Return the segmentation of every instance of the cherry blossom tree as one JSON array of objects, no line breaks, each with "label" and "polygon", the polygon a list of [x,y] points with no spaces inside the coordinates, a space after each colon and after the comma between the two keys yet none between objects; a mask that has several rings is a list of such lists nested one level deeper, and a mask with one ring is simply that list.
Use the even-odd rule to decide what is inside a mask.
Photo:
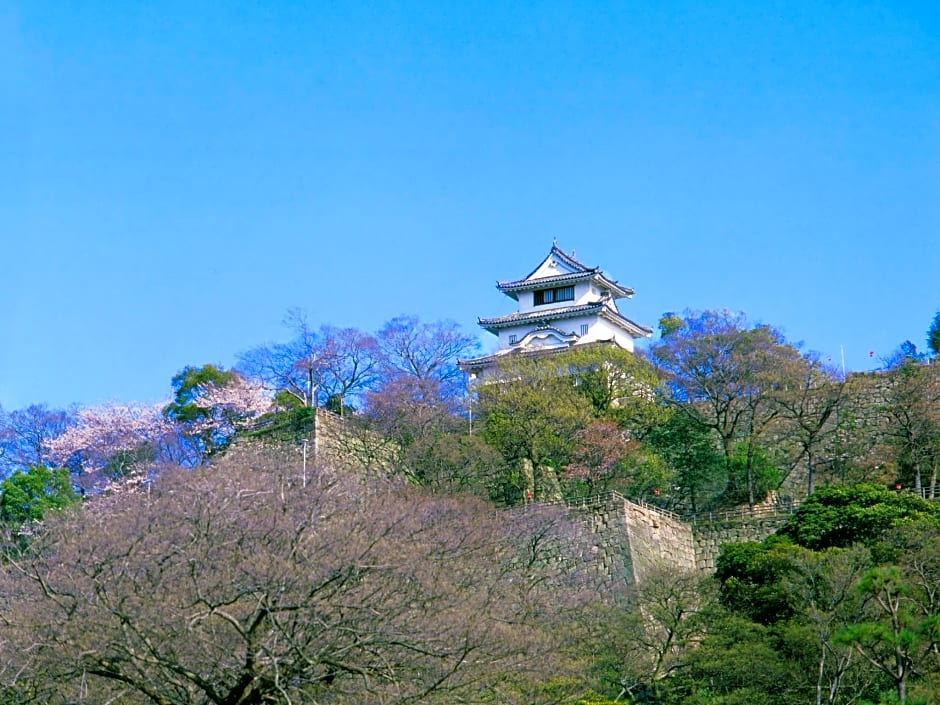
[{"label": "cherry blossom tree", "polygon": [[199,419],[192,424],[191,431],[197,433],[209,433],[229,438],[240,428],[272,410],[271,396],[259,382],[252,381],[236,375],[230,383],[223,385],[210,383],[202,387],[198,399],[198,405],[204,412]]},{"label": "cherry blossom tree", "polygon": [[163,414],[164,404],[149,405],[133,403],[127,404],[110,403],[79,409],[75,415],[75,425],[47,443],[49,458],[54,465],[68,467],[86,479],[82,484],[101,485],[110,480],[128,475],[137,463],[163,460],[180,460],[183,454],[179,440],[179,426]]}]

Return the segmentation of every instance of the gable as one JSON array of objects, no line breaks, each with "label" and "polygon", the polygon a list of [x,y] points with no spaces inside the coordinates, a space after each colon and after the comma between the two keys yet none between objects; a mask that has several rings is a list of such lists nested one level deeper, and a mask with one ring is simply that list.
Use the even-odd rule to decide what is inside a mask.
[{"label": "gable", "polygon": [[551,250],[541,264],[532,271],[523,281],[530,281],[547,277],[555,277],[567,274],[580,274],[592,271],[589,267],[586,267],[570,255],[559,249],[557,245],[553,245]]},{"label": "gable", "polygon": [[585,271],[584,269],[575,267],[564,259],[556,256],[554,248],[541,264],[527,277],[525,281],[530,281],[547,277],[552,277],[562,275],[580,273]]},{"label": "gable", "polygon": [[577,336],[573,334],[569,334],[550,326],[544,326],[536,329],[530,332],[519,341],[518,346],[524,349],[528,349],[544,347],[551,347],[568,346],[574,344],[577,340]]}]

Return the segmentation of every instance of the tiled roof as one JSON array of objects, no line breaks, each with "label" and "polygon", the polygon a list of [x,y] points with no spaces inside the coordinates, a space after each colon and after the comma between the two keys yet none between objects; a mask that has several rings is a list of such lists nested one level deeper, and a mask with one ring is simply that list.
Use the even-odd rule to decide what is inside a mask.
[{"label": "tiled roof", "polygon": [[497,288],[503,291],[510,289],[523,289],[543,286],[554,283],[575,282],[587,280],[591,278],[595,272],[589,271],[587,272],[580,272],[568,273],[543,277],[536,279],[523,279],[512,281],[502,282],[504,281],[497,282]]},{"label": "tiled roof", "polygon": [[522,323],[543,321],[547,323],[552,321],[574,317],[585,314],[599,313],[605,306],[604,302],[590,304],[570,306],[521,313],[517,312],[498,317],[478,319],[479,325],[487,329],[500,328],[516,325]]},{"label": "tiled roof", "polygon": [[548,256],[533,270],[524,278],[527,279],[537,272],[543,262],[553,256],[555,256],[577,272],[585,272],[594,271],[598,268],[591,268],[581,263],[569,255],[559,248],[554,243]]},{"label": "tiled roof", "polygon": [[601,312],[601,317],[605,318],[621,326],[630,332],[632,336],[636,338],[645,337],[651,337],[653,332],[652,329],[642,326],[623,316],[617,312],[608,308]]},{"label": "tiled roof", "polygon": [[602,346],[608,346],[621,347],[611,338],[610,340],[600,340],[584,344],[573,344],[548,347],[524,348],[515,348],[503,349],[489,355],[463,360],[458,360],[458,366],[465,371],[483,368],[493,363],[504,359],[517,357],[528,358],[535,358],[552,355],[576,348]]},{"label": "tiled roof", "polygon": [[639,325],[621,315],[604,302],[533,311],[522,313],[516,312],[504,316],[478,319],[479,325],[492,332],[504,328],[526,323],[541,322],[548,324],[554,321],[585,315],[597,314],[628,331],[634,337],[648,337],[652,335],[652,330]]},{"label": "tiled roof", "polygon": [[623,286],[608,278],[598,269],[583,272],[579,272],[542,277],[535,279],[527,279],[505,282],[498,282],[497,287],[500,291],[508,295],[523,291],[543,288],[554,284],[575,283],[594,279],[617,298],[632,297],[634,292],[632,288]]},{"label": "tiled roof", "polygon": [[[529,290],[556,283],[574,283],[594,278],[618,298],[625,297],[633,297],[633,289],[621,285],[605,276],[599,267],[588,267],[561,249],[554,243],[549,253],[535,269],[522,279],[497,282],[497,288],[504,293],[514,298],[513,293]],[[556,275],[531,279],[534,274],[543,266],[545,262],[554,258],[575,271]]]}]

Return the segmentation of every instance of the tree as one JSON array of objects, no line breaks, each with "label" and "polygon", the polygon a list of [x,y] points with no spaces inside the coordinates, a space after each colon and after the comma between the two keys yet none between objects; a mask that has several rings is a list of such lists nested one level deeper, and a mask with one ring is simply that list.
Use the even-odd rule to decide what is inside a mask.
[{"label": "tree", "polygon": [[423,323],[415,317],[401,316],[388,321],[375,337],[377,367],[370,390],[364,395],[362,412],[354,422],[368,434],[380,434],[397,445],[399,467],[408,471],[416,480],[431,482],[440,477],[442,469],[434,457],[435,449],[448,448],[449,460],[458,462],[442,472],[448,476],[465,475],[471,464],[462,444],[449,436],[465,433],[469,425],[461,413],[466,394],[463,374],[456,365],[457,359],[475,349],[477,341],[463,333],[454,322]]},{"label": "tree", "polygon": [[199,462],[226,447],[233,439],[237,426],[242,426],[271,410],[271,397],[259,383],[249,380],[233,370],[209,364],[198,367],[189,366],[173,377],[174,400],[163,409],[164,416],[178,425],[180,446],[187,446],[193,463]]},{"label": "tree", "polygon": [[399,316],[388,321],[376,336],[381,361],[383,384],[401,384],[404,378],[417,395],[440,398],[451,403],[465,396],[464,375],[457,366],[457,360],[470,354],[478,348],[478,342],[472,337],[462,332],[457,324],[451,321],[423,323],[415,316]]},{"label": "tree", "polygon": [[124,495],[94,501],[78,516],[50,522],[30,553],[17,563],[0,566],[0,594],[4,595],[3,657],[17,663],[17,681],[0,671],[11,691],[31,693],[39,702],[212,703],[280,703],[537,702],[525,696],[540,679],[565,673],[556,626],[568,609],[577,609],[586,584],[554,557],[573,529],[556,513],[494,514],[490,506],[465,498],[433,498],[407,488],[318,471],[303,488],[280,471],[256,473],[253,459],[243,459],[236,464],[161,476],[148,496]]},{"label": "tree", "polygon": [[653,427],[643,440],[674,470],[672,500],[674,504],[694,514],[717,503],[727,484],[727,467],[723,457],[718,452],[711,431],[686,414],[672,413],[665,422]]},{"label": "tree", "polygon": [[890,678],[894,684],[898,701],[906,703],[908,682],[912,674],[917,672],[921,663],[935,653],[940,642],[940,615],[923,615],[911,597],[912,587],[898,566],[884,565],[869,569],[858,584],[858,591],[870,600],[877,610],[872,619],[845,628],[836,636],[840,642],[851,646],[875,668]]},{"label": "tree", "polygon": [[248,380],[240,376],[237,376],[225,386],[207,385],[199,399],[199,406],[206,411],[201,420],[190,425],[188,432],[211,437],[215,447],[227,445],[234,436],[238,429],[244,428],[264,415],[272,411],[272,402],[269,394],[260,384]]},{"label": "tree", "polygon": [[940,311],[935,316],[927,333],[927,339],[928,345],[934,356],[940,355]]},{"label": "tree", "polygon": [[605,611],[603,633],[597,636],[601,662],[607,673],[605,680],[611,681],[616,689],[615,701],[638,702],[663,702],[664,691],[669,680],[688,665],[688,656],[706,633],[708,612],[714,601],[713,582],[699,574],[662,569],[649,571],[637,588],[634,601],[627,610],[621,605]]},{"label": "tree", "polygon": [[783,579],[792,569],[795,556],[802,549],[789,541],[773,537],[763,542],[730,543],[723,546],[717,559],[715,576],[719,582],[721,603],[727,608],[737,614],[764,625],[770,625],[789,618],[793,613],[793,607],[783,586]]},{"label": "tree", "polygon": [[51,469],[44,466],[33,466],[26,471],[18,470],[0,484],[0,519],[17,527],[27,522],[43,520],[49,510],[59,509],[77,501],[79,497],[72,484],[69,471],[63,468]]},{"label": "tree", "polygon": [[631,436],[638,439],[644,437],[650,428],[662,423],[669,415],[667,410],[656,400],[655,391],[660,381],[655,370],[646,359],[614,345],[580,345],[558,354],[551,364],[565,371],[574,383],[579,393],[589,400],[596,416],[615,420],[619,426],[630,431]]},{"label": "tree", "polygon": [[515,499],[555,499],[560,492],[556,471],[568,464],[577,443],[577,434],[589,424],[593,417],[591,403],[578,391],[561,357],[551,356],[543,359],[509,358],[500,365],[498,377],[501,381],[482,384],[478,388],[479,406],[485,437],[512,467],[517,468],[516,489],[519,494]]},{"label": "tree", "polygon": [[813,550],[820,550],[831,547],[848,547],[856,543],[872,546],[883,539],[889,530],[915,520],[924,520],[940,526],[940,507],[911,493],[893,491],[873,485],[835,486],[819,489],[798,508],[791,518],[777,533]]},{"label": "tree", "polygon": [[847,549],[831,548],[818,553],[804,549],[793,553],[790,568],[782,579],[782,586],[795,612],[794,626],[803,625],[808,634],[801,636],[801,651],[816,650],[815,678],[816,704],[836,705],[843,690],[859,695],[864,680],[854,659],[852,649],[844,644],[840,636],[842,630],[863,620],[868,603],[866,597],[858,593],[856,586],[862,574],[871,567],[871,555],[867,548],[857,545]]},{"label": "tree", "polygon": [[163,414],[163,405],[123,404],[108,404],[79,409],[75,415],[75,425],[46,445],[53,465],[70,467],[79,475],[85,490],[128,475],[140,463],[176,462],[188,457],[187,449],[180,447],[180,428]]},{"label": "tree", "polygon": [[283,324],[292,332],[292,338],[286,343],[262,345],[239,354],[238,369],[251,379],[259,381],[286,406],[319,407],[332,400],[341,415],[345,412],[347,397],[366,391],[376,382],[378,349],[374,337],[353,328],[339,329],[325,325],[315,330],[304,312],[298,309],[290,309]]},{"label": "tree", "polygon": [[[668,332],[651,350],[652,359],[666,381],[666,402],[716,434],[726,463],[728,482],[727,495],[733,501],[744,497],[752,507],[755,502],[754,467],[755,453],[772,423],[780,415],[780,409],[774,402],[775,395],[790,382],[793,369],[799,366],[800,354],[776,329],[765,325],[749,327],[743,315],[734,315],[727,311],[686,312],[680,326],[671,320],[663,330]],[[732,466],[736,445],[744,443],[746,488],[739,487]]]},{"label": "tree", "polygon": [[306,314],[298,309],[290,309],[283,323],[293,332],[293,338],[287,343],[263,345],[239,354],[238,368],[248,376],[265,384],[269,390],[275,393],[282,392],[302,407],[316,407],[320,405],[322,387],[327,371],[319,336],[308,321]]},{"label": "tree", "polygon": [[909,360],[891,370],[882,411],[886,418],[885,437],[889,444],[897,449],[900,463],[908,479],[912,480],[916,492],[935,498],[938,490],[938,471],[940,467],[940,377],[933,366]]},{"label": "tree", "polygon": [[211,415],[212,411],[209,405],[202,403],[201,399],[210,387],[221,388],[237,380],[238,376],[235,372],[213,364],[206,364],[200,367],[188,366],[174,376],[171,383],[174,393],[173,401],[164,410],[166,416],[182,424],[186,424],[202,422]]},{"label": "tree", "polygon": [[576,444],[570,454],[570,461],[564,471],[564,478],[582,483],[589,493],[603,493],[613,489],[633,498],[645,498],[661,493],[664,500],[672,483],[671,474],[661,459],[611,420],[597,420],[575,433]]},{"label": "tree", "polygon": [[355,328],[336,329],[325,325],[320,330],[319,334],[323,351],[323,359],[326,373],[322,386],[328,402],[332,402],[341,416],[345,415],[348,398],[366,391],[373,387],[378,380],[378,347],[374,337]]},{"label": "tree", "polygon": [[688,665],[676,678],[685,688],[678,691],[678,697],[672,702],[708,705],[802,705],[807,702],[808,691],[805,685],[805,672],[779,649],[780,638],[772,629],[733,614],[717,612],[709,620],[705,637],[688,655]]},{"label": "tree", "polygon": [[51,409],[41,404],[6,413],[0,407],[0,477],[17,470],[27,470],[31,467],[47,465],[50,461],[47,449],[48,442],[62,434],[73,421],[71,413],[63,410]]},{"label": "tree", "polygon": [[779,407],[786,439],[796,444],[796,451],[789,463],[789,473],[801,463],[805,463],[807,496],[811,495],[816,487],[819,454],[838,429],[838,413],[845,403],[845,382],[838,379],[834,371],[823,365],[817,357],[808,355],[797,361],[788,373],[791,380],[776,392],[773,402]]}]

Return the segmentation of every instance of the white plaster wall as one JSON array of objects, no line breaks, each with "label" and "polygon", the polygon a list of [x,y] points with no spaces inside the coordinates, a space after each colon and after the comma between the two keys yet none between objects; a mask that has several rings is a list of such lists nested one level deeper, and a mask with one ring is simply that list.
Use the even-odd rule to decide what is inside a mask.
[{"label": "white plaster wall", "polygon": [[534,292],[528,291],[518,294],[518,312],[528,312],[540,307],[534,307]]},{"label": "white plaster wall", "polygon": [[[588,333],[578,341],[579,344],[613,339],[622,347],[632,352],[634,348],[634,341],[632,337],[616,329],[608,322],[595,316],[582,316],[580,317],[561,320],[554,323],[554,327],[566,333],[572,333],[581,336],[581,324],[588,324]],[[536,328],[536,324],[528,324],[500,330],[498,336],[500,350],[512,347],[509,341],[510,335],[517,335],[516,341],[521,341],[528,333]]]},{"label": "white plaster wall", "polygon": [[575,286],[575,300],[573,303],[576,305],[583,305],[596,302],[600,299],[600,293],[594,285],[590,282],[585,282]]},{"label": "white plaster wall", "polygon": [[[598,301],[600,297],[600,292],[593,286],[591,282],[583,282],[575,285],[575,296],[574,300],[546,304],[535,306],[534,301],[534,291],[521,292],[518,296],[519,305],[518,308],[519,312],[544,311],[576,305],[582,305]],[[556,288],[554,284],[539,288]]]}]

